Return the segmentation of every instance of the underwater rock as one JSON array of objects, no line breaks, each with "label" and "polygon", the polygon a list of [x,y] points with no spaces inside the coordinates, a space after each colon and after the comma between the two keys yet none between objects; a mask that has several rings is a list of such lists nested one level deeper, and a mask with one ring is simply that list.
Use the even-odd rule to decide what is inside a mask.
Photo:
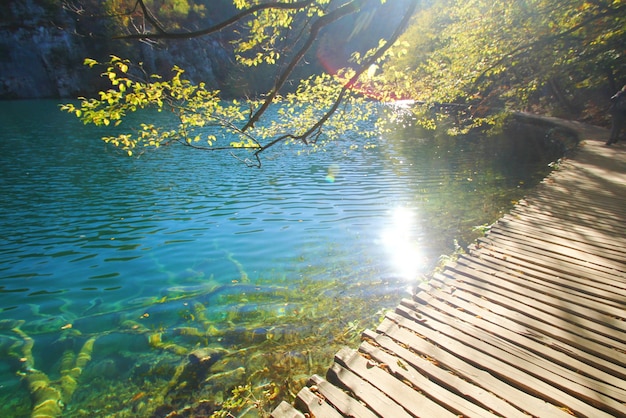
[{"label": "underwater rock", "polygon": [[224,356],[215,362],[211,368],[211,373],[215,374],[234,369],[246,366],[246,360],[244,355],[232,355],[228,356]]},{"label": "underwater rock", "polygon": [[213,374],[205,379],[204,384],[210,386],[212,391],[220,391],[224,392],[231,388],[236,386],[242,384],[244,378],[247,370],[243,367],[239,367],[235,369]]},{"label": "underwater rock", "polygon": [[188,357],[190,364],[195,365],[202,367],[209,367],[213,365],[218,359],[226,353],[226,350],[222,350],[214,348],[209,347],[205,347],[196,349],[191,352]]},{"label": "underwater rock", "polygon": [[186,390],[193,390],[199,386],[209,373],[212,365],[223,356],[224,352],[219,350],[207,347],[194,349],[187,357],[187,361],[183,366],[183,370],[179,373],[175,383],[171,382],[172,386],[182,387]]}]

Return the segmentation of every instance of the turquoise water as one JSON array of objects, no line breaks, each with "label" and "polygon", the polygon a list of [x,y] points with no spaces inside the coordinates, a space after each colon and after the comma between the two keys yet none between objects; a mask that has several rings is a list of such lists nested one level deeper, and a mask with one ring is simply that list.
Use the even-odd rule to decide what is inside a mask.
[{"label": "turquoise water", "polygon": [[[378,148],[347,150],[349,145],[361,145],[360,138],[345,137],[344,142],[317,153],[299,155],[294,147],[265,154],[262,169],[248,168],[226,153],[218,154],[173,147],[129,159],[97,139],[105,132],[82,124],[58,110],[54,101],[0,102],[0,204],[0,416],[28,416],[35,403],[28,387],[33,371],[44,373],[55,387],[61,387],[65,355],[88,354],[89,361],[76,365],[76,386],[61,396],[66,416],[155,416],[207,398],[212,408],[227,397],[234,385],[250,383],[254,390],[265,390],[267,398],[289,396],[307,375],[323,372],[340,346],[356,342],[361,329],[375,325],[382,309],[394,307],[437,262],[439,257],[474,239],[473,227],[492,222],[547,173],[549,162],[558,158],[558,149],[545,142],[544,133],[518,127],[506,136],[494,138],[451,138],[404,128],[379,140]],[[179,372],[189,361],[188,353],[208,346],[212,359],[196,377]],[[89,340],[93,349],[82,349]]]}]

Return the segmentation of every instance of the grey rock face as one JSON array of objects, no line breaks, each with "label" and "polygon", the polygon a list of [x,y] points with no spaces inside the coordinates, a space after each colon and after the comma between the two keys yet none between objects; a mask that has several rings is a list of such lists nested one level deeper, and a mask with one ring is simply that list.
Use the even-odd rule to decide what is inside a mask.
[{"label": "grey rock face", "polygon": [[138,62],[144,62],[145,69],[151,73],[167,74],[175,64],[185,68],[187,77],[194,81],[205,81],[209,87],[219,88],[223,80],[231,61],[226,42],[220,42],[219,38],[206,38],[164,43],[157,45],[138,41],[128,42],[113,40],[107,29],[106,19],[88,18],[60,6],[60,2],[49,0],[10,0],[0,6],[0,99],[53,98],[71,98],[82,95],[91,96],[99,90],[108,88],[100,76],[99,71],[82,66],[86,57],[104,61],[112,54]]}]

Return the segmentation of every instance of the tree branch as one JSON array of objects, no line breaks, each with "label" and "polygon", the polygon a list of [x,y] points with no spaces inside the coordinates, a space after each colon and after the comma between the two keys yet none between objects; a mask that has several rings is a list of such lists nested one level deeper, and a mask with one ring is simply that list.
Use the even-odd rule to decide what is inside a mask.
[{"label": "tree branch", "polygon": [[348,90],[355,84],[358,79],[371,65],[375,64],[378,59],[382,57],[385,53],[397,40],[400,37],[413,14],[417,6],[417,0],[411,2],[403,18],[390,38],[387,43],[375,52],[372,56],[367,59],[355,73],[351,79],[344,85],[334,104],[325,115],[321,118],[306,132],[301,137],[306,138],[311,135],[323,125],[332,115],[336,111]]},{"label": "tree branch", "polygon": [[142,9],[144,16],[148,22],[152,24],[157,30],[161,34],[167,33],[160,23],[156,18],[145,5],[143,0],[137,0],[137,2],[131,13],[135,11],[138,5]]},{"label": "tree branch", "polygon": [[308,38],[303,46],[295,55],[277,80],[270,94],[265,98],[264,102],[260,107],[248,121],[242,129],[243,132],[253,127],[270,105],[296,66],[313,44],[320,30],[324,27],[338,20],[343,17],[351,14],[357,12],[360,8],[368,0],[353,0],[348,3],[319,18],[311,27]]},{"label": "tree branch", "polygon": [[293,3],[272,2],[260,4],[251,7],[236,14],[227,20],[200,30],[188,32],[168,32],[164,30],[144,5],[144,0],[137,0],[145,14],[149,22],[156,27],[159,33],[151,33],[123,35],[115,37],[113,39],[186,39],[203,36],[218,32],[252,14],[265,9],[275,9],[292,10],[303,9],[311,5],[314,0],[304,0],[299,2]]},{"label": "tree branch", "polygon": [[380,58],[382,57],[397,40],[400,37],[416,9],[418,1],[414,0],[410,4],[405,13],[402,20],[398,25],[387,43],[379,49],[370,57],[364,62],[349,81],[345,83],[335,101],[331,107],[314,125],[301,135],[297,136],[290,134],[284,135],[276,139],[265,145],[260,149],[255,152],[255,156],[274,145],[286,139],[305,140],[319,130],[330,117],[335,113],[349,89],[353,86],[361,75]]}]

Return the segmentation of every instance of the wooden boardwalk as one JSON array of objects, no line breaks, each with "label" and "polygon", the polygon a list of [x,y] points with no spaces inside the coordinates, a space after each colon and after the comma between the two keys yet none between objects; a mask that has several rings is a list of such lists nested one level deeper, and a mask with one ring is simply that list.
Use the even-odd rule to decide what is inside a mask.
[{"label": "wooden boardwalk", "polygon": [[626,417],[626,143],[604,146],[608,131],[573,123],[565,123],[578,132],[582,141],[579,149],[508,214],[491,227],[490,232],[454,263],[448,265],[409,300],[403,300],[393,313],[389,313],[376,331],[365,330],[362,343],[357,350],[346,348],[337,353],[325,379],[315,375],[297,397],[295,407],[283,402],[273,413],[273,417],[301,417],[303,413],[320,418],[333,417],[526,417]]}]

